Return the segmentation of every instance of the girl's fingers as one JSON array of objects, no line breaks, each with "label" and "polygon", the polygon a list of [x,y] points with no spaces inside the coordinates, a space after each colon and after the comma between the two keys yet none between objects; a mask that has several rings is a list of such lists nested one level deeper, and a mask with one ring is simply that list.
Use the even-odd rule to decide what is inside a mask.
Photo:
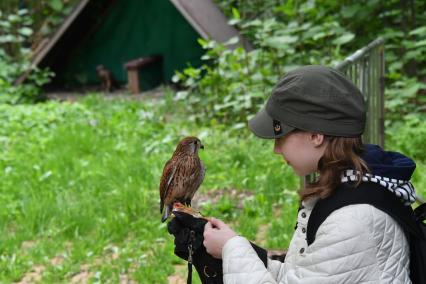
[{"label": "girl's fingers", "polygon": [[215,218],[211,218],[209,222],[207,223],[211,223],[212,226],[216,228],[221,229],[227,226],[224,222],[220,220]]},{"label": "girl's fingers", "polygon": [[206,230],[213,229],[212,225],[210,221],[208,221],[205,225],[204,230]]}]

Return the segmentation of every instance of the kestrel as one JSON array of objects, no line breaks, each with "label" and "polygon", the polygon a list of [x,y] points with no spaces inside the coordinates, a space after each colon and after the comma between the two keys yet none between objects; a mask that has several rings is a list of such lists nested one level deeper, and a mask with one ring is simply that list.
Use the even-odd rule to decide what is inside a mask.
[{"label": "kestrel", "polygon": [[189,206],[194,195],[203,181],[205,174],[205,168],[198,155],[199,149],[205,149],[201,142],[197,137],[187,137],[179,142],[173,155],[169,161],[165,164],[161,178],[159,191],[160,193],[160,212],[163,213],[161,221],[164,222],[171,214],[174,204],[178,207],[182,206],[182,204]]}]

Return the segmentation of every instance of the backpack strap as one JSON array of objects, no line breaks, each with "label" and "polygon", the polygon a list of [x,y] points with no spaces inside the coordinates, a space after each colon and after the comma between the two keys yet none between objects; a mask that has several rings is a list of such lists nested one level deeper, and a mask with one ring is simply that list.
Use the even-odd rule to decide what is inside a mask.
[{"label": "backpack strap", "polygon": [[386,213],[395,219],[404,230],[408,239],[410,236],[424,240],[424,235],[417,223],[411,206],[406,206],[391,192],[378,184],[369,182],[365,182],[360,184],[356,187],[355,183],[343,183],[335,190],[333,194],[326,198],[318,201],[314,207],[309,218],[307,228],[307,242],[309,246],[314,242],[317,231],[319,227],[332,212],[346,206],[356,204],[369,204]]}]

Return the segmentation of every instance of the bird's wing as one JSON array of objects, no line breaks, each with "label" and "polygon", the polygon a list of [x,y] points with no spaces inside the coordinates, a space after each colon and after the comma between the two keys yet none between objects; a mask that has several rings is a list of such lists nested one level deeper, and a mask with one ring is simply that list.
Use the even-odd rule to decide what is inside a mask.
[{"label": "bird's wing", "polygon": [[192,169],[193,171],[192,175],[187,179],[187,191],[185,195],[185,198],[191,200],[202,183],[204,179],[205,173],[205,169],[204,165],[200,160],[199,163],[196,167]]},{"label": "bird's wing", "polygon": [[164,201],[167,195],[172,181],[176,172],[177,167],[175,163],[174,164],[172,160],[169,160],[166,164],[163,170],[163,172],[160,184],[160,201],[161,199],[160,206],[160,211],[162,212],[164,204]]},{"label": "bird's wing", "polygon": [[206,170],[204,165],[200,160],[200,169],[197,180],[196,179],[195,187],[196,191],[202,183],[204,179],[205,175],[205,170]]}]

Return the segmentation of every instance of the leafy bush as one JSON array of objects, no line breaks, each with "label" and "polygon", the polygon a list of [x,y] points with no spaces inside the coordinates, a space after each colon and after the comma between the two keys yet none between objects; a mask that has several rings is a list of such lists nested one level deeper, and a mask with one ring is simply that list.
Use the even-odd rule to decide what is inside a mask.
[{"label": "leafy bush", "polygon": [[45,37],[50,36],[63,21],[66,16],[71,12],[76,4],[81,1],[77,0],[60,0],[38,1],[28,1],[6,0],[2,0],[0,3],[0,10],[7,14],[15,14],[17,8],[22,9],[26,9],[28,12],[28,16],[32,19],[31,27],[34,32],[29,39],[33,47],[39,44]]},{"label": "leafy bush", "polygon": [[192,109],[195,117],[200,121],[205,122],[209,120],[213,125],[217,120],[234,124],[238,127],[243,126],[237,123],[244,121],[248,113],[258,108],[264,97],[264,94],[270,91],[271,87],[278,77],[278,75],[272,73],[273,67],[273,61],[267,60],[262,51],[258,50],[249,53],[245,52],[242,48],[238,48],[233,51],[227,49],[222,45],[212,42],[204,42],[204,47],[209,49],[203,59],[208,59],[212,65],[208,64],[203,65],[200,69],[191,68],[187,68],[175,76],[174,80],[180,82],[191,91],[178,92],[176,98],[187,102]]},{"label": "leafy bush", "polygon": [[426,152],[424,146],[426,139],[426,120],[422,117],[418,115],[414,114],[410,114],[399,120],[395,122],[386,129],[386,143],[389,149],[394,149],[400,151],[409,155],[417,161],[426,162]]},{"label": "leafy bush", "polygon": [[[40,94],[40,87],[48,82],[52,74],[49,70],[44,70],[31,66],[30,58],[31,52],[30,48],[26,47],[29,38],[33,32],[31,28],[32,21],[26,10],[21,10],[16,14],[5,15],[0,12],[0,41],[1,45],[0,50],[0,103],[12,103],[12,104],[37,101],[41,99]],[[23,84],[17,85],[14,83],[19,77],[30,70],[32,71]]]},{"label": "leafy bush", "polygon": [[385,143],[387,148],[396,151],[400,152],[414,159],[416,163],[416,169],[412,178],[412,181],[416,189],[417,194],[424,200],[426,197],[426,179],[424,173],[426,169],[426,152],[424,146],[426,139],[426,121],[423,115],[419,115],[418,113],[411,113],[397,120],[387,122]]},{"label": "leafy bush", "polygon": [[[326,21],[320,25],[293,20],[286,22],[280,22],[275,19],[241,21],[238,12],[234,10],[234,24],[239,24],[243,30],[253,38],[252,42],[256,48],[250,51],[245,51],[242,47],[238,47],[233,50],[226,48],[227,45],[237,43],[238,39],[234,38],[222,45],[212,41],[199,40],[206,52],[203,58],[207,62],[202,67],[198,68],[189,67],[176,74],[174,81],[179,82],[189,90],[178,92],[176,99],[185,100],[200,121],[216,121],[231,124],[238,128],[244,126],[248,116],[256,111],[270,93],[274,85],[283,74],[299,65],[312,64],[320,64],[331,65],[342,58],[341,47],[354,39],[353,34],[344,29],[335,21]],[[321,50],[314,50],[318,46],[322,46]]]},{"label": "leafy bush", "polygon": [[201,41],[207,52],[204,58],[207,64],[199,68],[187,68],[175,76],[175,81],[180,83],[187,89],[177,94],[177,99],[186,100],[197,119],[208,123],[216,120],[241,127],[246,118],[255,111],[269,94],[278,77],[298,65],[315,64],[334,65],[345,56],[351,54],[377,37],[382,36],[386,41],[385,53],[387,79],[386,84],[386,97],[387,119],[392,122],[407,114],[415,112],[424,117],[426,65],[426,16],[423,12],[426,8],[426,1],[412,1],[409,7],[405,1],[347,1],[343,4],[339,2],[322,0],[310,1],[241,1],[217,0],[218,4],[224,9],[225,14],[232,18],[230,23],[236,25],[255,47],[252,51],[247,52],[240,48],[230,51],[218,43]]},{"label": "leafy bush", "polygon": [[386,100],[385,104],[387,111],[386,118],[392,122],[396,122],[406,115],[416,115],[420,118],[426,119],[426,95],[426,83],[420,82],[414,77],[403,76],[390,84],[386,91]]}]

